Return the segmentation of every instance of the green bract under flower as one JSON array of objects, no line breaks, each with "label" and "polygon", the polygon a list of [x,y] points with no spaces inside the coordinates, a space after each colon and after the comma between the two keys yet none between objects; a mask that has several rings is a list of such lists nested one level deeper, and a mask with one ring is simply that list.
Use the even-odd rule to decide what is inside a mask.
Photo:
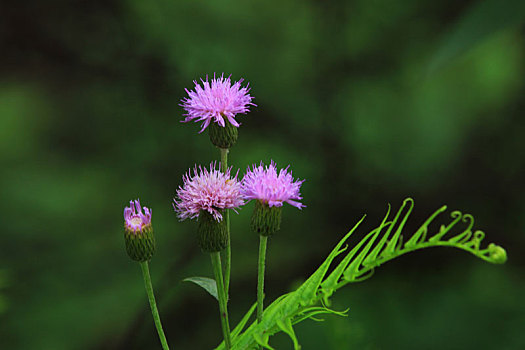
[{"label": "green bract under flower", "polygon": [[261,235],[265,236],[269,236],[276,232],[280,229],[281,220],[282,216],[282,207],[275,206],[271,207],[261,201],[257,200],[255,203],[255,207],[251,219],[251,229],[255,232]]},{"label": "green bract under flower", "polygon": [[217,252],[225,249],[228,245],[228,236],[226,224],[225,220],[219,221],[215,220],[213,216],[206,211],[201,211],[201,212],[198,218],[198,243],[203,252]]},{"label": "green bract under flower", "polygon": [[209,132],[210,142],[217,147],[224,149],[228,149],[234,146],[238,138],[238,131],[237,127],[233,126],[229,121],[226,121],[224,127],[214,123],[208,128]]}]

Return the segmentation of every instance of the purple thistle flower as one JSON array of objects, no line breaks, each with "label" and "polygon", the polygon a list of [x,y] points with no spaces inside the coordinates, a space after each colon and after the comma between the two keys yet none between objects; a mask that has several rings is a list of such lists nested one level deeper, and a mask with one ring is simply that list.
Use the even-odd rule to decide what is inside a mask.
[{"label": "purple thistle flower", "polygon": [[275,162],[271,161],[270,165],[265,167],[262,161],[259,166],[253,165],[253,169],[248,168],[247,172],[242,180],[241,189],[241,193],[246,200],[255,199],[267,204],[271,207],[275,206],[280,207],[286,202],[300,209],[306,206],[296,200],[302,200],[300,193],[300,188],[304,180],[294,180],[291,172],[288,171],[289,167],[281,169],[278,174]]},{"label": "purple thistle flower", "polygon": [[134,201],[130,201],[130,207],[125,207],[124,212],[125,228],[130,231],[136,232],[142,231],[143,228],[151,224],[152,210],[146,207],[143,207],[144,213],[142,213],[140,202],[138,199]]},{"label": "purple thistle flower", "polygon": [[204,210],[211,214],[215,220],[220,222],[222,219],[221,209],[235,209],[244,204],[240,191],[240,184],[237,179],[238,171],[235,177],[231,178],[231,167],[224,173],[220,171],[220,163],[212,162],[209,169],[195,166],[193,170],[193,177],[190,170],[183,177],[183,186],[178,188],[177,193],[178,200],[174,199],[173,207],[180,219],[184,220],[188,218],[192,219],[199,216],[200,212]]},{"label": "purple thistle flower", "polygon": [[236,127],[241,126],[235,119],[236,114],[240,113],[247,114],[250,105],[256,106],[251,102],[253,97],[249,95],[249,84],[245,87],[240,87],[244,79],[241,79],[232,85],[230,77],[224,78],[224,73],[218,78],[214,77],[210,83],[207,75],[205,80],[201,80],[202,86],[196,81],[194,81],[196,91],[185,89],[189,97],[183,98],[181,106],[186,110],[185,119],[181,122],[188,122],[192,120],[199,121],[203,121],[202,128],[199,133],[202,133],[213,120],[222,127],[225,127],[225,118]]}]

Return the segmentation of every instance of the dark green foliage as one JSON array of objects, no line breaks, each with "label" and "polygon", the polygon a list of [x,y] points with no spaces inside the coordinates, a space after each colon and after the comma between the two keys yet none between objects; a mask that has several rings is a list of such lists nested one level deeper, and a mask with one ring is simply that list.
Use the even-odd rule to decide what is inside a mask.
[{"label": "dark green foliage", "polygon": [[510,26],[517,26],[525,20],[525,1],[521,0],[481,0],[473,3],[465,14],[454,26],[448,35],[446,35],[439,49],[432,59],[430,66],[431,71],[438,69],[449,63],[457,56],[467,51],[488,37]]},{"label": "dark green foliage", "polygon": [[8,278],[7,274],[5,270],[0,269],[0,316],[8,306],[7,300],[3,294],[5,289],[8,285]]}]

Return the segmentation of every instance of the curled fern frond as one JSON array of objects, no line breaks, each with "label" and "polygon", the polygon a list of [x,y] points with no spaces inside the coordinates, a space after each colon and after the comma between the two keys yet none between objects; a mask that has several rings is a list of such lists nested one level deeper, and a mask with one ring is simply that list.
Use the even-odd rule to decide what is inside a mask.
[{"label": "curled fern frond", "polygon": [[[362,281],[371,277],[375,268],[397,257],[416,250],[432,247],[452,247],[466,251],[487,262],[501,264],[507,260],[506,250],[492,242],[485,248],[480,247],[485,234],[478,230],[472,231],[475,222],[472,215],[454,211],[450,214],[452,221],[447,225],[441,225],[437,233],[431,234],[429,228],[439,214],[443,213],[448,207],[444,206],[435,211],[412,235],[407,237],[403,243],[403,230],[414,206],[414,201],[410,198],[406,198],[394,218],[390,220],[390,205],[380,225],[368,233],[353,249],[346,253],[341,261],[328,273],[335,258],[347,251],[346,242],[356,230],[365,217],[360,220],[339,242],[321,265],[296,291],[283,295],[266,308],[261,323],[253,322],[242,334],[241,331],[253,311],[253,306],[232,335],[232,349],[251,349],[259,345],[267,349],[272,349],[268,342],[271,335],[283,330],[291,339],[295,349],[300,349],[299,343],[292,326],[306,319],[313,319],[320,314],[337,314],[345,317],[347,310],[342,312],[329,309],[330,298],[335,291],[348,284]],[[461,221],[467,227],[458,233],[451,233]],[[225,344],[221,344],[217,349],[223,349]]]},{"label": "curled fern frond", "polygon": [[[357,282],[367,277],[374,268],[388,261],[407,253],[420,249],[432,247],[451,247],[464,250],[488,262],[499,264],[504,263],[507,259],[505,249],[492,243],[482,250],[481,243],[485,236],[484,232],[477,230],[473,232],[474,219],[472,215],[455,211],[451,212],[452,222],[447,225],[441,225],[437,233],[428,238],[429,226],[439,214],[443,213],[448,207],[443,206],[434,212],[403,245],[402,232],[406,222],[412,211],[415,202],[410,198],[406,198],[392,221],[386,221],[389,215],[389,211],[380,226],[370,232],[349,255],[347,259],[351,260],[345,267],[342,276],[343,281],[350,282]],[[452,234],[453,229],[460,221],[468,225],[460,233]],[[403,212],[406,212],[400,222],[398,222]],[[358,250],[359,254],[352,259]],[[373,244],[379,240],[378,244]]]}]

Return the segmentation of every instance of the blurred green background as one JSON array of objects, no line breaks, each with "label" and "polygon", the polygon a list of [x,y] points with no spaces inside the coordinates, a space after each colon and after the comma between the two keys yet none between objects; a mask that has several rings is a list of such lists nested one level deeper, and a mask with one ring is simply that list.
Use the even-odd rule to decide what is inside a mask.
[{"label": "blurred green background", "polygon": [[[150,265],[164,326],[173,349],[210,349],[221,340],[217,303],[204,291],[180,280],[193,275],[212,276],[210,261],[196,246],[194,222],[178,223],[170,203],[183,173],[195,164],[207,164],[220,156],[196,124],[180,124],[183,112],[178,103],[194,80],[217,71],[249,81],[257,107],[241,118],[240,140],[230,153],[231,164],[243,170],[251,163],[273,159],[281,166],[292,165],[295,176],[306,179],[302,191],[307,209],[285,208],[282,230],[269,241],[266,290],[269,301],[299,285],[322,261],[334,245],[365,212],[369,214],[358,235],[379,224],[389,202],[397,209],[404,197],[412,196],[417,204],[407,227],[412,231],[441,204],[473,214],[488,239],[506,247],[510,260],[503,266],[489,265],[463,252],[439,248],[410,254],[380,268],[371,280],[344,288],[333,297],[336,309],[350,308],[348,318],[328,316],[323,324],[307,321],[296,328],[304,349],[525,349],[525,79],[525,2],[520,0],[455,1],[379,0],[329,1],[242,1],[162,0],[22,1],[7,0],[0,3],[0,208],[2,227],[0,238],[0,349],[159,349],[138,265],[126,256],[122,234],[122,207],[137,196],[152,209],[158,250]],[[233,325],[255,300],[257,237],[247,229],[252,203],[232,218],[233,263],[230,311]],[[281,334],[270,341],[278,349],[291,349],[291,342]]]}]

